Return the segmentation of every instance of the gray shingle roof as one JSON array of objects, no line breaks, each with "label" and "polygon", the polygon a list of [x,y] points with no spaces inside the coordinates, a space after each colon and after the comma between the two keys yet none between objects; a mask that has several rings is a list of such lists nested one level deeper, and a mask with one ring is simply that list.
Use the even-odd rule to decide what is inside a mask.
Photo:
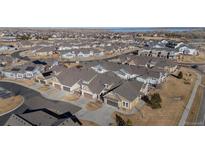
[{"label": "gray shingle roof", "polygon": [[85,67],[81,68],[73,67],[74,68],[67,69],[62,72],[58,75],[56,76],[60,82],[64,85],[66,85],[70,87],[74,85],[76,83],[80,81],[90,81],[96,74],[96,72],[91,69],[89,69]]},{"label": "gray shingle roof", "polygon": [[45,112],[41,111],[35,111],[37,112],[33,112],[22,114],[19,116],[26,120],[30,122],[35,125],[42,126],[49,126],[56,122],[58,119]]},{"label": "gray shingle roof", "polygon": [[143,83],[135,81],[127,81],[125,82],[120,86],[117,88],[113,90],[113,92],[123,97],[129,101],[132,101],[140,95],[140,90],[142,87]]},{"label": "gray shingle roof", "polygon": [[121,84],[122,81],[121,80],[118,76],[111,72],[107,72],[103,74],[98,74],[91,82],[88,86],[89,88],[93,93],[100,94],[105,87],[105,84],[111,85],[110,89],[111,88],[113,88]]}]

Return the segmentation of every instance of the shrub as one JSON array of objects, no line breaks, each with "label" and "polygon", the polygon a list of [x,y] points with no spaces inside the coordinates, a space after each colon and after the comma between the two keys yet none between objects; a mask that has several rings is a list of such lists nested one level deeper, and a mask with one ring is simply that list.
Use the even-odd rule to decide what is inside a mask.
[{"label": "shrub", "polygon": [[151,106],[153,109],[160,108],[161,108],[160,102],[161,104],[161,98],[159,94],[157,93],[156,93],[151,96],[151,101],[150,99]]},{"label": "shrub", "polygon": [[183,77],[183,73],[180,71],[178,75],[178,79],[182,79]]},{"label": "shrub", "polygon": [[127,126],[132,126],[133,125],[131,120],[129,118],[126,123]]},{"label": "shrub", "polygon": [[157,93],[156,93],[152,95],[150,99],[149,98],[148,96],[143,96],[142,99],[143,100],[147,103],[147,105],[151,107],[153,109],[161,108],[160,101],[161,103],[161,98],[159,94]]},{"label": "shrub", "polygon": [[118,126],[125,126],[126,124],[126,123],[122,118],[121,116],[120,118],[120,116],[116,114],[116,122]]},{"label": "shrub", "polygon": [[190,84],[190,82],[188,81],[184,81],[184,84]]}]

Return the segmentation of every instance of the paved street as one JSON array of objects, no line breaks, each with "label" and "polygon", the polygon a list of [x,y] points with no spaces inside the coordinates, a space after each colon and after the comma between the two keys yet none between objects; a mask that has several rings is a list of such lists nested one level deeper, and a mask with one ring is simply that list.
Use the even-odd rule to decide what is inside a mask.
[{"label": "paved street", "polygon": [[30,61],[30,58],[26,56],[27,57],[23,57],[19,54],[22,52],[27,51],[25,50],[26,49],[22,50],[12,53],[11,56],[14,58],[16,58],[27,61]]},{"label": "paved street", "polygon": [[4,82],[0,82],[0,87],[3,87],[8,90],[13,92],[17,95],[22,95],[24,98],[24,103],[21,107],[14,111],[12,111],[12,112],[0,117],[0,125],[4,124],[11,114],[16,113],[18,113],[19,114],[24,112],[28,108],[33,110],[35,109],[39,109],[46,108],[51,110],[56,113],[61,114],[67,112],[71,112],[69,113],[73,114],[77,112],[81,109],[80,107],[73,104],[67,103],[69,102],[65,102],[50,100],[45,98],[39,93],[33,90],[22,86],[14,83]]}]

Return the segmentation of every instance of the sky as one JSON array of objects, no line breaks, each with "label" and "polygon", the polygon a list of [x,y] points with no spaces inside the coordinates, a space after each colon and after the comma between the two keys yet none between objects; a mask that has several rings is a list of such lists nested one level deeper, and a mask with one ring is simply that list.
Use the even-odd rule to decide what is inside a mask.
[{"label": "sky", "polygon": [[204,13],[205,15],[203,0],[194,0],[194,2],[189,0],[186,1],[182,0],[174,0],[170,1],[166,0],[1,0],[0,5],[0,27],[70,27],[156,27],[185,27],[189,26],[193,27],[198,26],[200,27],[205,26]]}]

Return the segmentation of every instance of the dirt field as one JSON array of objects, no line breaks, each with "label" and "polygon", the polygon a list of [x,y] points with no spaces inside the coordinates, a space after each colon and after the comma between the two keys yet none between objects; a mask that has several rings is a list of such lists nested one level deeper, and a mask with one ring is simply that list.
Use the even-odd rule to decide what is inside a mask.
[{"label": "dirt field", "polygon": [[[124,115],[120,113],[117,114],[121,115],[124,119],[125,120],[129,119],[132,121],[133,125],[177,125],[180,119],[192,91],[196,78],[196,76],[192,70],[184,68],[180,69],[183,73],[183,79],[178,79],[172,76],[168,76],[167,80],[158,91],[160,95],[162,100],[161,105],[162,107],[159,109],[152,109],[146,105],[141,109],[141,111],[135,114],[129,115]],[[184,72],[188,72],[192,75],[190,76],[188,75],[184,75],[187,73]],[[185,83],[185,79],[191,83],[189,84]],[[113,117],[114,117],[116,113],[113,113]]]},{"label": "dirt field", "polygon": [[205,61],[205,53],[201,52],[200,51],[199,55],[194,56],[184,55],[182,59],[181,57],[178,61],[180,62],[189,63],[204,63]]},{"label": "dirt field", "polygon": [[15,108],[19,105],[21,104],[23,98],[21,97],[23,96],[15,96],[5,99],[0,99],[0,114],[2,114],[11,110]]},{"label": "dirt field", "polygon": [[90,103],[86,104],[86,109],[90,111],[94,111],[102,107],[102,103],[98,102],[88,102]]}]

